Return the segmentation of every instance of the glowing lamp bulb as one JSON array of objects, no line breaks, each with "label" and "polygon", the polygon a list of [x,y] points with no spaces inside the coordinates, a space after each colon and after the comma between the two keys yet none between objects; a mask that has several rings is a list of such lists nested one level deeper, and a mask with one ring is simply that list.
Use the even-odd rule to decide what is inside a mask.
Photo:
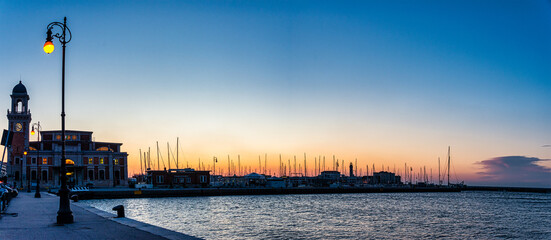
[{"label": "glowing lamp bulb", "polygon": [[48,54],[52,53],[54,50],[54,46],[52,42],[53,41],[46,41],[43,47],[44,51]]},{"label": "glowing lamp bulb", "polygon": [[23,151],[25,152],[22,154],[27,155],[27,151]]},{"label": "glowing lamp bulb", "polygon": [[31,132],[31,135],[34,135],[35,133],[35,131],[33,129]]}]

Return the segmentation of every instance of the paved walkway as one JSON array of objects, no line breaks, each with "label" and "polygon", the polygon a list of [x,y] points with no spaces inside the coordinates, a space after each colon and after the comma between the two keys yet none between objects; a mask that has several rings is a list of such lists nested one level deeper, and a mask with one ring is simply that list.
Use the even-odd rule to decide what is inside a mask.
[{"label": "paved walkway", "polygon": [[5,214],[0,218],[0,239],[77,239],[82,240],[89,239],[93,240],[104,239],[198,239],[193,237],[126,218],[114,218],[114,214],[107,213],[85,205],[71,202],[71,208],[75,221],[73,224],[69,224],[58,226],[56,222],[57,211],[59,207],[59,197],[46,193],[42,193],[42,198],[34,198],[34,193],[29,193],[23,192],[17,197],[12,200]]}]

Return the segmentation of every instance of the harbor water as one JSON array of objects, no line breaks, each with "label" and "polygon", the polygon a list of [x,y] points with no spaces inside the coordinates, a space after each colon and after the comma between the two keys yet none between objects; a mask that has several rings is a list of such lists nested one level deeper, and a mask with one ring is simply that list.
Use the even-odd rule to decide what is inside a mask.
[{"label": "harbor water", "polygon": [[154,198],[86,200],[82,202],[108,212],[115,206],[121,204],[125,206],[127,217],[140,221],[197,237],[208,239],[416,239],[437,238],[460,239],[494,239],[507,238],[530,239],[551,239],[551,194],[471,191],[444,193],[378,193],[344,194],[275,195]]}]

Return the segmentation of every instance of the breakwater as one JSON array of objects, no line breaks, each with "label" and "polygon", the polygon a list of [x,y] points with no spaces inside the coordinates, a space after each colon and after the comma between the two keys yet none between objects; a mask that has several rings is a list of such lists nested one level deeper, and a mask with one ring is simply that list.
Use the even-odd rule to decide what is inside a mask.
[{"label": "breakwater", "polygon": [[470,191],[490,191],[511,192],[523,192],[542,193],[551,193],[551,188],[539,188],[519,187],[506,187],[486,186],[466,186],[463,190]]},{"label": "breakwater", "polygon": [[346,188],[312,187],[306,187],[302,188],[191,188],[169,189],[90,189],[89,191],[77,192],[71,194],[78,195],[78,199],[105,199],[128,198],[146,198],[169,197],[183,197],[206,196],[246,195],[267,195],[290,194],[324,194],[347,193],[382,193],[405,192],[459,192],[462,190],[455,188],[421,187],[350,187]]}]

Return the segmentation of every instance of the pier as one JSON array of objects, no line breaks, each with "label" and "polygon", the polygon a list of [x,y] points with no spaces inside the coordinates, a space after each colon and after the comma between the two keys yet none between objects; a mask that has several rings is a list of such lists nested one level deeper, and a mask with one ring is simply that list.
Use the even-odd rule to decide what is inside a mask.
[{"label": "pier", "polygon": [[73,224],[56,225],[56,218],[59,202],[59,198],[53,195],[44,193],[41,198],[34,198],[32,193],[20,193],[17,197],[12,200],[6,212],[0,219],[0,239],[15,239],[19,240],[28,239],[122,239],[199,239],[194,237],[126,218],[115,218],[114,214],[109,213],[78,203],[72,203],[71,206],[75,220]]}]

